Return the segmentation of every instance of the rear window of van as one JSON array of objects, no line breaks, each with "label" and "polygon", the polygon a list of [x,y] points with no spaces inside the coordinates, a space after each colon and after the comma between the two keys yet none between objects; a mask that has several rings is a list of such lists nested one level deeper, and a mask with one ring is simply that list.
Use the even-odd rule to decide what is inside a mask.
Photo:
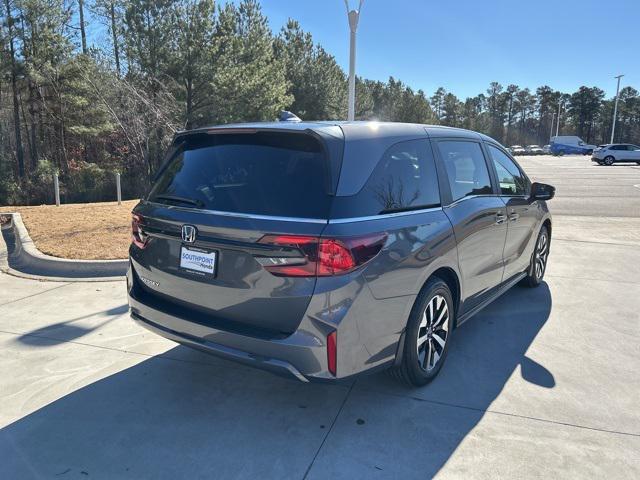
[{"label": "rear window of van", "polygon": [[185,138],[172,155],[152,188],[148,197],[149,201],[174,205],[235,213],[307,218],[328,218],[331,199],[328,186],[328,165],[322,144],[313,136],[303,133],[257,132],[253,133],[213,134],[199,134]]}]

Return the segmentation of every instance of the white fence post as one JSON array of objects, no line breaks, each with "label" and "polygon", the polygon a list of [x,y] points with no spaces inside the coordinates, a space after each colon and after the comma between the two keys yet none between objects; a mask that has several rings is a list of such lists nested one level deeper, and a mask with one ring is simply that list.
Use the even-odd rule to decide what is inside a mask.
[{"label": "white fence post", "polygon": [[118,205],[121,205],[122,198],[121,195],[121,177],[120,173],[116,173],[116,181],[117,195],[117,199]]},{"label": "white fence post", "polygon": [[54,182],[55,200],[56,206],[60,207],[60,198],[59,183],[58,172],[54,173]]}]

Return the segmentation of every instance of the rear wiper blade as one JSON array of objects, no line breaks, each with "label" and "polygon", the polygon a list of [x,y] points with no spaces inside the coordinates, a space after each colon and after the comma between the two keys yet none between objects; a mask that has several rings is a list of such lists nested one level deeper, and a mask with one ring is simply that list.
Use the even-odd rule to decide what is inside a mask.
[{"label": "rear wiper blade", "polygon": [[204,205],[202,201],[189,198],[185,197],[178,196],[165,194],[154,195],[153,200],[165,200],[165,201],[181,203],[191,205],[198,207],[202,207]]}]

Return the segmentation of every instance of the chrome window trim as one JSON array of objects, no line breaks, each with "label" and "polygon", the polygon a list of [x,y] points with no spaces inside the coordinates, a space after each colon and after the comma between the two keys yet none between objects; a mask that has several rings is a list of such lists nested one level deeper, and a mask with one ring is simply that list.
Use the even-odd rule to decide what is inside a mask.
[{"label": "chrome window trim", "polygon": [[448,205],[445,206],[445,208],[449,208],[455,206],[460,203],[466,200],[470,199],[483,197],[486,198],[500,198],[500,195],[494,194],[479,194],[477,195],[471,195],[462,197],[453,202]]},{"label": "chrome window trim", "polygon": [[237,218],[279,221],[324,224],[338,224],[358,222],[399,217],[438,211],[442,211],[443,207],[437,207],[415,210],[359,217],[352,217],[328,220],[302,217],[288,217],[238,213],[187,207],[183,207],[145,200],[142,202],[173,210],[202,213]]},{"label": "chrome window trim", "polygon": [[299,217],[272,216],[268,215],[250,214],[203,209],[187,207],[183,207],[150,201],[145,199],[143,202],[169,209],[176,210],[209,214],[227,217],[260,220],[265,220],[289,222],[296,222],[322,224],[326,224],[329,220],[322,219]]},{"label": "chrome window trim", "polygon": [[443,207],[432,207],[432,208],[413,210],[383,214],[359,217],[355,217],[334,219],[330,219],[328,223],[331,224],[339,224],[359,222],[374,220],[412,215],[438,211],[442,211]]}]

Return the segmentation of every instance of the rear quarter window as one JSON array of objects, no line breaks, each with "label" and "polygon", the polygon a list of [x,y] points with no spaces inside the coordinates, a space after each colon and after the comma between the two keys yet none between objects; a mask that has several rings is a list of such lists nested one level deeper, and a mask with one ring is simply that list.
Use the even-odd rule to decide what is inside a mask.
[{"label": "rear quarter window", "polygon": [[428,140],[411,140],[398,143],[390,147],[382,156],[365,184],[357,194],[349,196],[339,196],[335,198],[331,218],[346,218],[370,216],[435,207],[440,205],[440,197],[434,160]]},{"label": "rear quarter window", "polygon": [[[314,136],[302,133],[259,132],[247,134],[199,134],[186,138],[183,144],[178,147],[151,190],[147,200],[187,207],[194,206],[206,209],[234,213],[307,218],[327,218],[332,198],[329,194],[327,159],[322,145]],[[193,206],[175,199],[193,199]]]}]

